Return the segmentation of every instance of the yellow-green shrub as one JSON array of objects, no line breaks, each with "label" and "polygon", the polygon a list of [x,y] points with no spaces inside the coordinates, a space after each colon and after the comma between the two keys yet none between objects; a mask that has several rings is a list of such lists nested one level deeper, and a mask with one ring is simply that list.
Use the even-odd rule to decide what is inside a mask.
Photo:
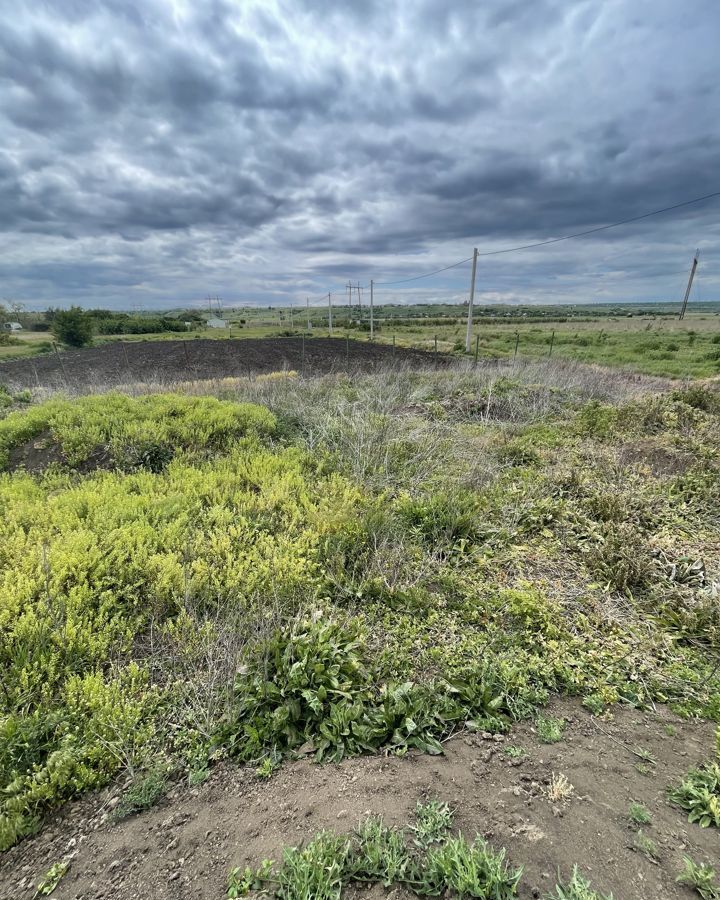
[{"label": "yellow-green shrub", "polygon": [[173,452],[179,448],[226,450],[238,437],[271,435],[276,429],[275,417],[266,409],[253,404],[222,401],[209,397],[189,397],[173,394],[160,394],[134,398],[119,393],[83,398],[72,402],[56,399],[25,411],[10,414],[0,422],[0,469],[7,465],[10,450],[45,432],[59,445],[69,464],[78,465],[99,449],[108,452],[113,461],[125,467],[142,464],[148,453],[161,449]]},{"label": "yellow-green shrub", "polygon": [[[269,598],[281,603],[285,616],[316,597],[325,583],[322,553],[328,535],[344,528],[361,499],[360,492],[337,474],[323,475],[308,455],[296,449],[269,450],[259,440],[274,429],[274,419],[265,409],[197,398],[155,397],[138,400],[114,396],[81,400],[76,411],[67,401],[55,401],[4,420],[0,440],[11,447],[19,435],[51,427],[68,458],[77,459],[93,448],[99,436],[118,452],[152,435],[187,447],[161,471],[98,471],[84,477],[56,469],[36,478],[22,472],[0,474],[0,731],[0,849],[35,829],[45,808],[107,780],[118,767],[138,765],[155,742],[157,705],[171,700],[171,692],[151,688],[146,671],[132,661],[139,640],[151,624],[169,623],[190,608],[200,617],[206,609],[238,608],[260,617]],[[192,455],[196,449],[226,450],[226,455],[212,457]]]}]

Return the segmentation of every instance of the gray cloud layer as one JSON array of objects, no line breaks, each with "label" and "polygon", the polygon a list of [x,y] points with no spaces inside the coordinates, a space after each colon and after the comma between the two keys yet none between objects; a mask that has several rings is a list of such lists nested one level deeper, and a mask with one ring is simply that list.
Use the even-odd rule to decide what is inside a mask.
[{"label": "gray cloud layer", "polygon": [[[470,255],[474,243],[488,249],[550,237],[631,216],[720,189],[720,9],[714,0],[534,0],[457,0],[263,0],[134,0],[61,0],[23,6],[0,0],[0,295],[40,306],[50,303],[169,306],[220,292],[228,301],[295,302],[350,278],[393,280]],[[482,262],[480,276],[481,300],[575,300],[665,298],[677,295],[691,251],[700,244],[706,298],[720,294],[720,202],[715,201],[594,237]],[[386,299],[452,298],[466,290],[467,271],[462,269],[385,294]]]}]

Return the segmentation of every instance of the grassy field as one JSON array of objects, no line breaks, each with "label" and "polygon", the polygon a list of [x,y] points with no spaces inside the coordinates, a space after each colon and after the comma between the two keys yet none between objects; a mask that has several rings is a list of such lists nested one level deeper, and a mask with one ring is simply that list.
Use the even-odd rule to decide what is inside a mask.
[{"label": "grassy field", "polygon": [[[533,719],[551,742],[558,727],[542,710],[554,693],[577,696],[598,717],[620,704],[644,708],[663,702],[682,715],[720,722],[720,619],[717,602],[720,567],[719,394],[699,385],[658,395],[640,382],[549,362],[521,363],[510,377],[487,370],[407,371],[306,379],[279,375],[183,387],[183,392],[132,397],[115,394],[31,403],[31,396],[4,396],[0,451],[0,850],[39,830],[52,807],[122,775],[128,782],[119,810],[133,813],[154,803],[174,779],[200,783],[220,760],[230,758],[252,765],[262,779],[298,753],[333,762],[371,751],[441,753],[443,740],[458,730],[504,734],[516,722]],[[481,841],[472,846],[438,836],[437,851],[406,859],[396,839],[369,824],[351,862],[394,846],[414,891],[425,883],[466,896],[511,897],[519,875]],[[720,825],[717,749],[707,746],[707,769],[688,776],[675,801],[704,824]],[[313,878],[350,852],[326,836],[284,874],[296,887],[276,896],[335,896],[354,870],[340,868],[331,891],[302,893],[293,879]],[[457,874],[469,867],[484,876],[475,884]]]},{"label": "grassy field", "polygon": [[[710,302],[689,313],[683,321],[678,321],[675,308],[667,304],[640,306],[512,307],[481,307],[477,309],[474,333],[479,357],[559,358],[626,369],[630,371],[679,379],[708,378],[720,375],[720,309]],[[465,309],[436,305],[411,307],[379,306],[376,310],[376,340],[411,347],[460,355],[464,353],[466,329]],[[96,336],[96,343],[123,340],[162,340],[206,338],[253,338],[306,333],[324,336],[328,335],[327,310],[311,307],[309,332],[305,310],[272,309],[252,309],[228,310],[229,329],[194,328],[180,335],[170,332],[141,335]],[[334,308],[334,335],[369,339],[367,307],[359,319],[357,309],[351,315],[346,306]],[[0,347],[0,360],[32,355],[38,352],[53,352],[48,333],[25,332],[17,345]]]}]

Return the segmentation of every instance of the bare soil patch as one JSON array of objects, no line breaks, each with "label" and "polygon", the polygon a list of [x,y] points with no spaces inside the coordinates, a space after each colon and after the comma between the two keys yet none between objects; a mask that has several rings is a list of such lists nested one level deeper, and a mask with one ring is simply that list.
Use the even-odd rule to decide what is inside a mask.
[{"label": "bare soil patch", "polygon": [[39,387],[54,389],[102,389],[114,385],[142,382],[170,383],[181,381],[243,376],[287,370],[303,371],[307,374],[325,374],[336,371],[372,371],[375,367],[397,364],[444,365],[449,358],[418,350],[413,350],[381,344],[340,338],[311,338],[303,342],[301,338],[242,339],[202,339],[167,341],[115,342],[96,347],[0,363],[0,381],[14,390]]},{"label": "bare soil patch", "polygon": [[[62,449],[52,435],[50,431],[46,430],[22,444],[10,449],[7,470],[11,472],[22,469],[32,474],[40,474],[52,465],[68,467],[69,463]],[[73,470],[82,474],[87,474],[102,468],[108,469],[113,467],[112,457],[106,448],[98,447],[87,456],[81,463],[72,465]]]},{"label": "bare soil patch", "polygon": [[[257,865],[265,857],[280,859],[283,847],[310,840],[322,827],[347,832],[369,814],[382,814],[390,825],[410,823],[417,801],[432,798],[448,801],[456,810],[455,824],[469,839],[479,832],[497,847],[506,846],[512,863],[526,866],[519,897],[540,897],[553,888],[559,870],[565,878],[576,862],[597,889],[613,893],[617,900],[651,900],[694,897],[689,888],[674,882],[686,854],[701,862],[720,859],[720,832],[688,824],[686,814],[666,802],[665,787],[711,754],[714,740],[712,724],[683,721],[664,708],[646,713],[619,707],[610,721],[594,719],[577,701],[557,700],[547,712],[567,720],[565,735],[561,743],[542,744],[530,723],[519,724],[502,740],[464,733],[447,742],[444,758],[412,754],[404,758],[371,756],[320,767],[307,760],[286,765],[268,782],[260,781],[252,769],[223,764],[200,787],[177,786],[161,804],[142,815],[112,825],[109,815],[119,793],[116,787],[66,806],[40,835],[9,850],[0,861],[0,897],[29,900],[40,877],[64,856],[74,853],[69,871],[53,895],[61,900],[139,900],[222,900],[228,869],[234,865]],[[651,859],[637,847],[637,829],[627,817],[631,802],[644,804],[652,818],[641,830],[657,847],[657,860]],[[553,802],[546,796],[553,773],[565,775],[575,790],[569,800]],[[346,894],[371,898],[410,896],[404,890],[375,887]],[[645,775],[635,767],[640,761],[631,748],[644,749],[656,760]],[[511,746],[524,748],[526,755],[515,759],[505,751]]]}]

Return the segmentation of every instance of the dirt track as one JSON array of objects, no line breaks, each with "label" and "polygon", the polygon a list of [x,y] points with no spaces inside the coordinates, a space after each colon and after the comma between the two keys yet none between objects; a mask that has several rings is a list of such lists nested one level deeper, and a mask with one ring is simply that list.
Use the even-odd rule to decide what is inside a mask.
[{"label": "dirt track", "polygon": [[304,361],[302,338],[268,338],[243,340],[221,339],[120,342],[107,344],[91,349],[75,350],[0,363],[0,383],[15,389],[42,387],[57,389],[105,388],[110,385],[142,381],[169,383],[176,381],[230,377],[292,369],[310,374],[323,374],[335,371],[371,370],[377,367],[403,363],[427,365],[446,364],[447,359],[422,351],[397,348],[388,345],[338,338],[314,338],[305,340]]},{"label": "dirt track", "polygon": [[[594,719],[575,701],[556,701],[550,710],[569,724],[562,743],[541,744],[529,723],[519,724],[501,743],[474,735],[460,735],[447,742],[443,758],[410,753],[405,758],[370,756],[322,766],[306,761],[286,764],[268,783],[256,778],[253,769],[221,763],[201,787],[176,786],[168,798],[144,814],[113,824],[109,815],[119,793],[117,785],[64,807],[41,833],[0,856],[0,898],[31,900],[37,880],[58,860],[72,859],[69,871],[52,896],[64,900],[221,900],[230,866],[258,865],[264,857],[280,859],[283,847],[309,840],[322,827],[346,833],[368,814],[382,814],[390,825],[408,823],[417,800],[436,796],[456,808],[456,825],[470,840],[479,832],[497,847],[507,847],[512,863],[526,866],[519,893],[521,900],[548,896],[559,868],[565,878],[576,862],[599,890],[613,892],[616,900],[692,900],[693,891],[675,881],[685,854],[699,861],[718,861],[720,840],[717,829],[688,824],[686,813],[669,805],[664,790],[689,768],[706,758],[714,743],[713,725],[681,720],[661,707],[655,714],[616,707],[612,721]],[[627,812],[632,800],[645,804],[653,819],[642,832],[656,844],[656,860],[643,852]],[[575,789],[569,801],[552,802],[546,795],[552,772],[565,774]],[[411,897],[399,887],[388,892],[378,886],[368,890],[349,889],[345,897],[372,900]],[[645,748],[657,762],[645,775],[636,768],[635,746]],[[514,760],[505,751],[509,744],[525,749],[524,757]]]}]

